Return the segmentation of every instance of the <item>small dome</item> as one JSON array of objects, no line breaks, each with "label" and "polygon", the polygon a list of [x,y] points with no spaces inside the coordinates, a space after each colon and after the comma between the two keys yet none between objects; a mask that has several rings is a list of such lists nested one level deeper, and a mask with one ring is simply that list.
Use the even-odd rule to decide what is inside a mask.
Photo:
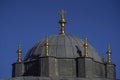
[{"label": "small dome", "polygon": [[[75,58],[79,57],[84,56],[84,50],[83,43],[84,45],[84,40],[78,38],[74,36],[68,35],[55,35],[53,36],[52,36],[47,39],[49,39],[48,43],[49,41],[49,56],[52,56],[58,58]],[[34,46],[34,47],[30,49],[25,57],[24,61],[30,61],[38,59],[38,58],[46,56],[45,55],[45,44],[46,40],[43,40],[41,41]],[[101,62],[100,58],[98,54],[93,47],[89,44],[88,47],[88,53],[89,57],[93,58],[96,62],[97,61]]]}]

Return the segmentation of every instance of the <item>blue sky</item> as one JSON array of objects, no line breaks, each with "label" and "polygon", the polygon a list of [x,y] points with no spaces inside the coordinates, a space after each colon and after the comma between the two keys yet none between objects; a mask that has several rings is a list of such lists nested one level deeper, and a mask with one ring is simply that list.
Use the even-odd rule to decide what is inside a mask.
[{"label": "blue sky", "polygon": [[11,77],[12,69],[12,63],[16,62],[17,58],[17,54],[16,52],[19,41],[22,45],[22,49],[23,53],[22,52],[22,57],[24,57],[29,49],[36,43],[47,36],[52,36],[50,35],[58,34],[60,29],[60,24],[59,26],[58,22],[60,18],[59,14],[58,14],[60,10],[64,9],[66,12],[66,16],[65,16],[67,23],[65,26],[65,30],[67,34],[69,34],[77,36],[82,39],[86,36],[88,37],[88,40],[91,45],[96,49],[99,54],[100,55],[104,53],[105,55],[107,48],[107,44],[110,43],[111,47],[112,55],[111,55],[113,64],[116,64],[116,68],[117,78],[120,78],[120,63],[119,65],[120,57],[120,50],[120,20],[120,0],[0,0],[0,52],[0,78],[7,78]]}]

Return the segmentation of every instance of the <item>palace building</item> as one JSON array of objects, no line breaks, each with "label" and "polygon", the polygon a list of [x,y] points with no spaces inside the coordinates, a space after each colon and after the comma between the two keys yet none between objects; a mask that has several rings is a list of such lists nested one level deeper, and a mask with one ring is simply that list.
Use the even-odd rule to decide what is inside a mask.
[{"label": "palace building", "polygon": [[47,37],[36,44],[30,49],[22,61],[21,55],[22,51],[20,45],[21,44],[19,44],[17,52],[18,54],[18,58],[16,62],[12,64],[12,78],[8,79],[11,80],[115,80],[116,78],[115,63],[114,65],[111,61],[111,57],[110,44],[108,45],[108,49],[106,50],[107,56],[107,60],[105,60],[104,56],[101,58],[94,48],[88,43],[87,38],[83,39],[81,39],[75,36],[70,35],[65,32],[64,27],[66,23],[66,21],[64,17],[65,13],[62,10],[60,14],[61,18],[59,22],[59,23],[61,27],[60,33],[56,35],[51,36],[47,36]]}]

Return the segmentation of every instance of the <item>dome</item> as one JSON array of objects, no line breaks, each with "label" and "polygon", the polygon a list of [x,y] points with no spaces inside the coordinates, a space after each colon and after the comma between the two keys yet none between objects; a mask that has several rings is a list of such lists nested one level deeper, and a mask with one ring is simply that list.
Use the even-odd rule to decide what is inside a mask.
[{"label": "dome", "polygon": [[[48,47],[49,54],[48,52],[49,56],[50,56],[58,58],[75,58],[79,57],[84,56],[84,49],[83,44],[84,46],[84,40],[81,39],[77,37],[69,35],[65,35],[59,34],[60,35],[56,35],[48,37],[49,49]],[[41,58],[39,57],[44,57],[45,55],[45,45],[46,41],[45,39],[39,42],[33,47],[30,49],[24,59],[24,61],[31,61]],[[92,58],[96,61],[97,61],[101,62],[100,58],[98,54],[92,46],[88,43],[88,56]]]},{"label": "dome", "polygon": [[[64,14],[65,15],[64,11],[61,11],[60,16],[61,14],[61,20],[59,22],[61,26],[61,30],[59,31],[61,31],[59,35],[50,36],[48,39],[48,45],[49,43],[48,50],[48,56],[50,56],[58,58],[75,58],[84,56],[84,49],[83,44],[84,46],[84,40],[80,39],[77,37],[65,34],[64,25],[65,27],[66,21],[64,18]],[[46,56],[45,50],[46,48],[45,43],[46,45],[46,41],[45,39],[43,40],[38,43],[28,51],[27,55],[25,57],[24,61],[30,61],[38,59],[41,57],[42,57]],[[98,54],[93,47],[89,44],[88,45],[88,56],[92,58],[96,61],[100,61],[99,62],[101,61],[100,58]]]}]

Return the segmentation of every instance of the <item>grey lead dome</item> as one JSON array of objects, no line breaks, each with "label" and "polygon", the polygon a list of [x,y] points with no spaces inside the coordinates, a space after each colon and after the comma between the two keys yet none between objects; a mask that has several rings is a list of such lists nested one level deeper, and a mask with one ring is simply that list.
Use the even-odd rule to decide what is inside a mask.
[{"label": "grey lead dome", "polygon": [[[48,43],[49,41],[49,56],[52,56],[58,58],[75,58],[84,56],[84,50],[83,43],[84,45],[84,40],[80,39],[77,37],[69,35],[56,35],[52,36],[47,39],[49,39]],[[31,61],[41,58],[39,57],[44,57],[45,55],[45,40],[42,40],[29,50],[27,54],[24,59],[24,61]],[[89,44],[88,49],[88,53],[89,57],[93,58],[96,62],[97,61],[101,62],[101,60],[98,54],[93,47]]]}]

